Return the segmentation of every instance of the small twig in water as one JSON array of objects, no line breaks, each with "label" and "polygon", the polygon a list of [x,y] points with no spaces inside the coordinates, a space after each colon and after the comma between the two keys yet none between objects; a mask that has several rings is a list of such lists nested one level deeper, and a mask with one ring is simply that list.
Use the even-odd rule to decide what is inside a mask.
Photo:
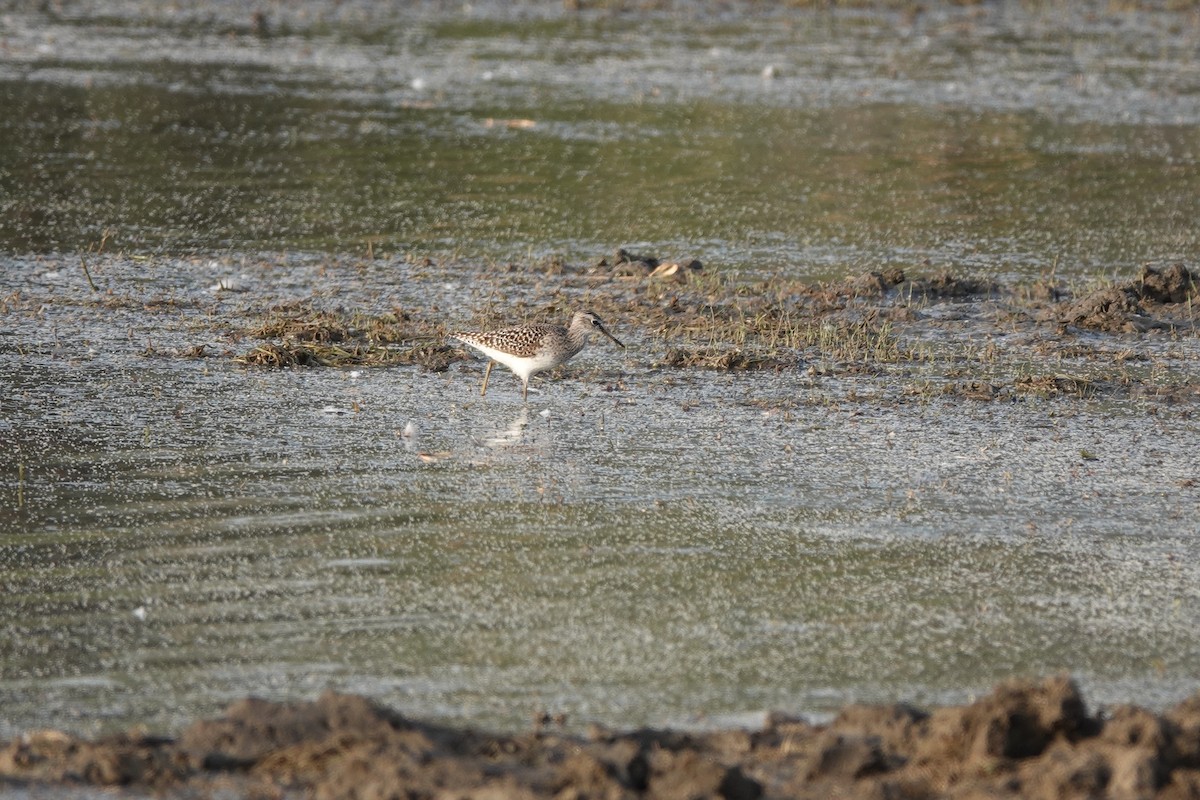
[{"label": "small twig in water", "polygon": [[[102,233],[101,238],[98,244],[89,245],[88,252],[98,255],[102,253],[111,233],[107,227]],[[81,253],[80,258],[82,270],[92,290],[97,292],[101,291],[94,281],[87,266],[85,255]]]},{"label": "small twig in water", "polygon": [[87,281],[92,290],[98,292],[100,291],[99,287],[96,285],[91,276],[86,262],[86,258],[81,254],[80,259],[81,267]]}]

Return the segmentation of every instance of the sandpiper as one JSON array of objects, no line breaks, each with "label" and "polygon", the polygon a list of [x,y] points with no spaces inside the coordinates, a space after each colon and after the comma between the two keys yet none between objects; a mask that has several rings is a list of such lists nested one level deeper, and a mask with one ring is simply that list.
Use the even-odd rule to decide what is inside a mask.
[{"label": "sandpiper", "polygon": [[624,349],[623,344],[607,330],[599,317],[588,311],[579,311],[574,314],[568,327],[550,324],[527,324],[483,332],[456,332],[448,335],[475,349],[489,358],[480,394],[485,395],[491,370],[496,362],[503,364],[523,381],[523,399],[527,400],[528,384],[532,375],[561,365],[580,352],[584,347],[592,331],[597,330]]}]

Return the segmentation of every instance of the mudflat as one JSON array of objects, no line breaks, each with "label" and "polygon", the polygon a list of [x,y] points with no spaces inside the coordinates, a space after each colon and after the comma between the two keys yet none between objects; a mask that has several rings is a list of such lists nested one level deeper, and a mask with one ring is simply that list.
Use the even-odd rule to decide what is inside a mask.
[{"label": "mudflat", "polygon": [[[1195,734],[1187,699],[1200,685],[1200,473],[1194,451],[1200,366],[1197,318],[1200,85],[1194,10],[1175,4],[1060,3],[799,8],[758,3],[512,4],[292,3],[270,7],[93,0],[62,5],[9,3],[0,18],[0,168],[0,739],[9,739],[10,785],[94,796],[97,784],[165,794],[670,794],[1146,796],[1194,789]],[[597,312],[630,349],[595,349],[533,382],[528,403],[508,373],[480,398],[482,362],[444,339],[449,330],[564,321],[579,307]],[[1072,674],[1091,709],[1068,682],[1005,684],[980,703],[973,695],[1012,676]]]}]

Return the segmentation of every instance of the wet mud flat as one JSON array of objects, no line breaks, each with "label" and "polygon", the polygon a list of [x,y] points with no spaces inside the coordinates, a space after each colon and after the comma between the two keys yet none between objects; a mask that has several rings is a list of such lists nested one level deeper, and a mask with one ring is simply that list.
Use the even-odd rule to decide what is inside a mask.
[{"label": "wet mud flat", "polygon": [[[87,276],[74,259],[41,258],[0,299],[0,314],[12,332],[4,346],[14,360],[104,360],[171,371],[185,366],[238,375],[379,368],[394,372],[468,372],[467,354],[443,341],[446,326],[529,320],[561,321],[570,307],[589,306],[636,348],[624,365],[581,362],[540,379],[569,394],[583,384],[618,402],[670,381],[713,383],[733,372],[762,372],[794,378],[776,393],[726,393],[723,408],[781,419],[808,406],[850,405],[863,413],[930,402],[952,417],[962,407],[1053,403],[1104,427],[1110,402],[1156,418],[1172,431],[1190,431],[1200,388],[1195,312],[1196,271],[1185,263],[1147,265],[1138,276],[1113,282],[1046,281],[1024,284],[913,267],[869,270],[837,282],[742,279],[698,263],[619,251],[585,264],[469,265],[494,288],[450,312],[451,278],[468,270],[462,264],[415,258],[402,265],[323,259],[291,266],[287,285],[264,280],[281,272],[277,264],[242,262],[214,284],[216,267],[91,258]],[[585,718],[540,720],[528,733],[496,735],[404,718],[361,697],[327,694],[313,703],[241,702],[220,719],[193,723],[176,735],[123,734],[88,741],[69,734],[32,730],[5,744],[0,769],[10,787],[104,785],[171,795],[344,796],[813,796],[1199,796],[1200,708],[1194,697],[1168,710],[1088,709],[1075,686],[1057,678],[1041,684],[1005,684],[977,703],[928,711],[897,705],[846,707],[827,725],[775,714],[762,729],[701,732],[578,730]],[[1181,514],[1195,501],[1195,471],[1159,486]],[[688,412],[695,401],[680,392],[670,402]],[[1163,447],[1190,447],[1187,437],[1165,437]],[[475,382],[458,374],[467,397],[474,399]],[[1181,615],[1193,607],[1189,588],[1180,596]],[[1100,514],[1110,506],[1101,499],[1087,507]]]},{"label": "wet mud flat", "polygon": [[[107,787],[170,795],[943,796],[1196,796],[1197,743],[1195,688],[1195,525],[1200,479],[1192,453],[1200,378],[1195,249],[1195,32],[1192,15],[1079,5],[1080,14],[1017,5],[807,17],[785,25],[705,11],[643,27],[623,16],[550,19],[537,37],[501,3],[483,20],[433,15],[417,24],[387,4],[177,8],[103,2],[6,13],[2,92],[9,107],[5,251],[0,271],[0,383],[10,388],[0,428],[17,453],[0,471],[3,584],[3,789]],[[478,399],[479,360],[444,340],[446,330],[565,320],[579,306],[594,309],[630,347],[628,354],[592,353],[534,381],[550,420],[530,424],[509,374]],[[611,732],[679,716],[775,708],[829,711],[862,696],[946,707],[851,706],[822,726],[778,714],[752,732]],[[1021,668],[1042,675],[1069,668],[1094,702],[1133,700],[1154,710],[1086,708],[1066,681],[1005,685],[977,704],[951,705]],[[463,726],[515,731],[541,690],[571,718],[502,737]],[[411,720],[349,694],[303,703],[327,686],[387,701]],[[532,573],[558,579],[537,599],[521,578]],[[440,197],[438,188],[480,178],[477,193]],[[674,704],[647,723],[634,714],[674,693]],[[562,181],[562,163],[591,166],[588,179]],[[433,509],[426,522],[394,517],[407,504]],[[201,722],[245,694],[271,696]],[[437,684],[450,665],[464,670],[460,687]],[[664,609],[658,628],[643,627],[641,608]],[[737,163],[714,188],[708,165]],[[737,476],[737,497],[706,497]],[[531,468],[547,493],[525,498]],[[722,586],[732,563],[746,579]],[[402,436],[415,419],[422,444]],[[473,431],[503,430],[493,445]]]},{"label": "wet mud flat", "polygon": [[46,785],[116,787],[168,797],[450,797],[659,798],[712,797],[747,800],[763,797],[846,798],[1024,797],[1029,798],[1200,798],[1200,694],[1158,715],[1130,705],[1093,712],[1071,680],[1061,676],[1040,681],[1010,680],[971,704],[927,710],[904,705],[846,706],[826,725],[774,712],[761,728],[698,732],[644,729],[620,732],[595,727],[583,736],[564,734],[549,717],[537,719],[527,733],[496,734],[420,722],[359,696],[326,692],[313,702],[276,703],[249,698],[232,704],[220,717],[194,722],[172,738],[129,733],[89,741],[55,731],[35,731],[0,746],[0,787],[35,789]]},{"label": "wet mud flat", "polygon": [[[683,371],[770,372],[802,376],[810,391],[794,395],[792,403],[866,399],[886,406],[945,397],[984,401],[1061,397],[1091,400],[1190,402],[1200,399],[1198,271],[1182,262],[1147,263],[1134,278],[1113,280],[1055,277],[1013,281],[919,266],[870,270],[834,282],[765,277],[705,268],[702,260],[617,251],[580,264],[552,258],[525,263],[482,264],[409,255],[392,260],[322,259],[303,264],[273,260],[152,265],[117,256],[94,259],[90,272],[67,259],[43,257],[30,272],[53,277],[53,283],[28,282],[0,298],[0,313],[32,336],[14,347],[24,355],[46,350],[45,338],[67,329],[85,331],[86,350],[72,354],[56,344],[59,355],[91,358],[103,347],[129,351],[121,355],[169,361],[215,359],[255,368],[415,368],[439,373],[476,357],[445,338],[455,328],[483,330],[521,322],[564,322],[575,308],[588,308],[635,339],[635,356],[626,358],[619,373],[605,373],[606,387],[619,395]],[[283,268],[294,277],[295,287],[277,284]],[[463,300],[464,279],[482,284]],[[551,374],[560,378],[581,372],[574,366]]]}]

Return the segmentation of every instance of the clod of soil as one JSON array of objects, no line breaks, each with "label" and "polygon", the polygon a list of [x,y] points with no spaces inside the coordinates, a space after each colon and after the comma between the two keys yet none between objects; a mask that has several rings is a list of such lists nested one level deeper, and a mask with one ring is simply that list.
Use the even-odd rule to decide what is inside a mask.
[{"label": "clod of soil", "polygon": [[899,268],[892,268],[879,272],[872,271],[847,280],[843,284],[848,293],[863,296],[880,296],[894,290],[897,295],[906,298],[937,299],[957,299],[994,296],[1000,293],[1001,287],[995,282],[987,279],[958,276],[944,271],[927,278],[908,278]]},{"label": "clod of soil", "polygon": [[120,785],[152,789],[166,796],[237,792],[277,796],[286,790],[316,797],[575,797],[634,798],[719,797],[752,800],[762,797],[817,798],[1018,798],[1200,798],[1200,693],[1161,715],[1124,705],[1105,715],[1089,714],[1076,685],[1063,676],[1037,682],[1020,680],[1004,683],[976,703],[927,712],[904,705],[846,707],[830,724],[818,726],[785,715],[772,715],[763,729],[689,733],[645,729],[621,734],[595,728],[586,739],[542,728],[515,735],[496,735],[414,721],[361,697],[326,692],[314,702],[280,703],[249,699],[232,704],[220,718],[193,723],[175,739],[120,735],[89,742],[55,731],[33,732],[0,746],[0,780],[23,784]]},{"label": "clod of soil", "polygon": [[658,366],[676,368],[692,368],[696,367],[720,370],[747,370],[782,369],[790,364],[784,359],[748,354],[737,348],[703,348],[691,349],[669,348]]},{"label": "clod of soil", "polygon": [[1168,319],[1164,320],[1161,307],[1189,303],[1197,298],[1198,277],[1181,264],[1174,264],[1160,270],[1149,266],[1144,267],[1139,278],[1124,284],[1115,284],[1101,288],[1051,311],[1051,317],[1064,325],[1109,332],[1145,332],[1151,330],[1169,330],[1176,326]]}]

